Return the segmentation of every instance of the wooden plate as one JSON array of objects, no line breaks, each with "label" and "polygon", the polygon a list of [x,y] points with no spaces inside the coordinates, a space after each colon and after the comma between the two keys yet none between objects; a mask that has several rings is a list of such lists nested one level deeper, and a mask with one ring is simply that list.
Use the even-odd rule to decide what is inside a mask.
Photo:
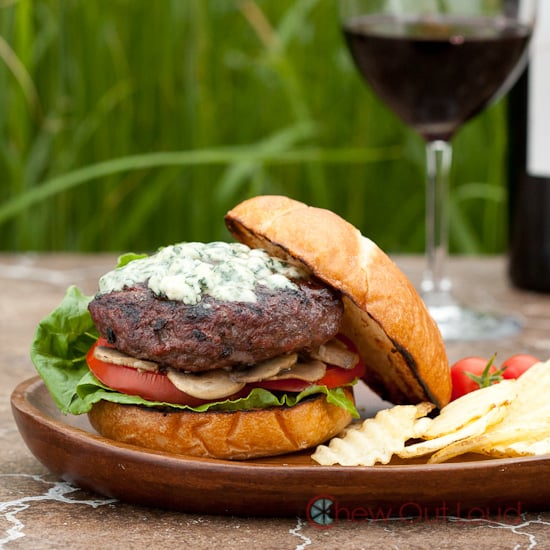
[{"label": "wooden plate", "polygon": [[[428,513],[462,518],[486,516],[489,512],[517,520],[520,512],[547,508],[550,501],[550,484],[544,482],[550,474],[550,456],[509,459],[476,459],[436,465],[416,464],[394,464],[371,467],[324,467],[315,464],[307,453],[241,462],[201,459],[146,450],[112,441],[97,435],[83,416],[62,416],[39,377],[22,382],[14,391],[11,400],[14,417],[23,438],[32,453],[50,470],[65,480],[87,490],[130,503],[196,513],[260,516],[304,516],[321,527],[328,527],[332,522],[347,520],[365,521],[370,518],[423,517]],[[374,402],[360,393],[357,401],[366,408],[380,406]]]}]

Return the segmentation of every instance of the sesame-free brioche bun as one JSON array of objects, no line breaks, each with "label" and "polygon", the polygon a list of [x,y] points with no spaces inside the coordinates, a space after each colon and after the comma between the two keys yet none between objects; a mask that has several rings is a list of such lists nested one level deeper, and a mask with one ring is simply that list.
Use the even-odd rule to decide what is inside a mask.
[{"label": "sesame-free brioche bun", "polygon": [[[202,412],[184,411],[164,412],[143,407],[102,401],[96,403],[88,414],[92,426],[105,437],[133,445],[176,454],[222,459],[246,459],[267,456],[273,456],[302,450],[326,441],[343,430],[352,420],[350,413],[341,407],[328,403],[323,393],[302,401],[293,407],[273,407],[268,409],[230,412]],[[352,389],[343,388],[349,399],[353,398]]]},{"label": "sesame-free brioche bun", "polygon": [[279,196],[259,196],[241,203],[225,215],[226,226],[235,238],[253,248],[264,248],[270,255],[304,265],[320,280],[341,292],[345,309],[341,332],[354,342],[368,369],[362,380],[383,399],[395,404],[412,404],[428,400],[440,408],[449,402],[451,391],[450,373],[445,348],[438,328],[413,285],[390,258],[373,242],[362,235],[358,229],[331,211],[306,205],[290,198]]}]

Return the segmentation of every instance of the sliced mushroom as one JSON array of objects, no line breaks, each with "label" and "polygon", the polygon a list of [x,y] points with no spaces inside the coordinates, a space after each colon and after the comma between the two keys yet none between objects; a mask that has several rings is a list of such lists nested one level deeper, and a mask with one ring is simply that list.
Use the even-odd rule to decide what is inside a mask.
[{"label": "sliced mushroom", "polygon": [[298,355],[294,353],[287,355],[283,355],[264,361],[244,370],[233,370],[230,377],[235,381],[250,383],[264,380],[276,375],[281,371],[290,368],[297,363]]},{"label": "sliced mushroom", "polygon": [[94,357],[99,360],[113,364],[134,368],[142,371],[155,372],[159,370],[158,364],[154,362],[140,359],[132,357],[118,350],[103,346],[97,346],[94,350]]},{"label": "sliced mushroom", "polygon": [[279,372],[279,373],[267,379],[268,380],[273,380],[296,379],[309,382],[314,382],[322,378],[325,374],[326,370],[326,366],[322,361],[316,360],[312,360],[304,363],[297,363],[290,368]]},{"label": "sliced mushroom", "polygon": [[202,373],[184,373],[171,368],[166,372],[169,379],[180,391],[197,398],[208,400],[224,398],[233,395],[245,386],[245,382],[235,381],[231,378],[231,373],[225,370],[221,369],[209,371]]},{"label": "sliced mushroom", "polygon": [[352,369],[357,363],[359,359],[358,355],[349,350],[343,343],[336,339],[334,339],[323,344],[316,350],[315,350],[310,354],[312,358],[317,359],[326,363],[346,369]]}]

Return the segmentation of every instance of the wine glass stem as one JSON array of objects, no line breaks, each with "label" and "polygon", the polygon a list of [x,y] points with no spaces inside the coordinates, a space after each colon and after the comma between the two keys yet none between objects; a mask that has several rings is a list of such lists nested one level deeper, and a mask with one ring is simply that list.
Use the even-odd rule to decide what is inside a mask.
[{"label": "wine glass stem", "polygon": [[445,273],[448,251],[448,197],[449,179],[452,157],[452,146],[448,141],[440,140],[426,142],[426,165],[427,179],[426,202],[426,255],[427,265],[421,287],[424,298],[428,306],[433,305],[443,305],[442,301],[447,303],[452,300],[450,292],[451,284]]}]

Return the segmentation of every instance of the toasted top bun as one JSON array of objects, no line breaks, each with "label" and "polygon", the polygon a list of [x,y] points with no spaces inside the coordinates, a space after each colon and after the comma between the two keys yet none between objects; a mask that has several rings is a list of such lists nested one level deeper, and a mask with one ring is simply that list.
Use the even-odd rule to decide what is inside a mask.
[{"label": "toasted top bun", "polygon": [[442,408],[450,400],[451,390],[450,372],[444,344],[437,326],[411,282],[378,246],[359,232],[355,227],[331,211],[310,206],[283,196],[259,196],[241,203],[226,214],[226,225],[235,238],[253,248],[265,248],[271,255],[304,265],[318,278],[341,292],[345,308],[342,333],[352,339],[367,367],[367,371],[363,379],[369,387],[384,399],[396,404],[412,404],[427,400]]},{"label": "toasted top bun", "polygon": [[[328,403],[324,394],[320,394],[290,407],[277,407],[261,410],[226,412],[202,412],[184,411],[164,412],[144,407],[101,401],[94,405],[88,416],[93,427],[105,437],[133,445],[166,452],[201,457],[224,459],[244,459],[278,455],[305,449],[326,441],[336,435],[351,422],[351,414],[342,407]],[[346,388],[347,397],[352,398],[352,389]]]}]

